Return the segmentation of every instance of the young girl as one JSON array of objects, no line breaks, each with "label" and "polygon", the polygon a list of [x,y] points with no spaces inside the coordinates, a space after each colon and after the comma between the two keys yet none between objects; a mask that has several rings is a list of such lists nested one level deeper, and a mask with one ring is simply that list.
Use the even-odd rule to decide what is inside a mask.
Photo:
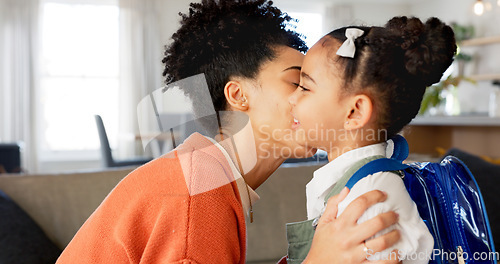
[{"label": "young girl", "polygon": [[[456,48],[453,30],[436,18],[431,18],[424,23],[417,18],[395,17],[383,27],[346,27],[335,30],[324,37],[309,50],[303,63],[299,87],[289,99],[294,119],[292,128],[303,135],[303,144],[327,151],[329,163],[315,172],[313,179],[306,186],[308,221],[286,225],[289,244],[288,263],[299,263],[308,249],[308,241],[317,218],[322,215],[327,198],[341,191],[350,176],[363,165],[374,159],[391,155],[386,140],[395,135],[417,115],[426,87],[439,81],[443,73],[451,65]],[[379,172],[364,178],[357,183],[338,207],[338,216],[342,213],[347,205],[357,197],[371,190],[378,189],[388,193],[387,202],[370,207],[357,222],[363,222],[378,214],[392,210],[399,214],[399,223],[393,227],[399,231],[387,229],[375,235],[393,232],[395,236],[402,235],[399,243],[379,254],[372,254],[380,245],[365,243],[360,252],[370,259],[388,259],[392,249],[398,249],[398,257],[405,263],[427,263],[433,250],[433,239],[406,190],[400,175],[393,172]]]}]

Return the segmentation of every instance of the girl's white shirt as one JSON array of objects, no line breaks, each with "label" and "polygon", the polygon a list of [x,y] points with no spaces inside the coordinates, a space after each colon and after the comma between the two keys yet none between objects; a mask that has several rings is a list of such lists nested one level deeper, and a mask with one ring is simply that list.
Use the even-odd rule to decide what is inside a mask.
[{"label": "girl's white shirt", "polygon": [[[434,240],[427,227],[419,215],[415,204],[411,199],[399,175],[389,172],[381,172],[367,176],[354,185],[345,199],[339,204],[337,216],[341,215],[347,206],[359,196],[373,190],[380,190],[386,192],[388,196],[386,201],[372,206],[358,219],[358,223],[362,223],[384,212],[393,211],[399,214],[399,219],[398,223],[378,233],[374,237],[382,235],[396,229],[400,230],[401,240],[391,247],[378,254],[368,249],[367,256],[370,260],[376,260],[387,258],[394,249],[398,249],[404,264],[428,263],[433,250]],[[392,144],[379,143],[352,150],[345,153],[314,172],[313,179],[306,185],[307,207],[307,213],[308,219],[313,219],[321,215],[325,207],[324,199],[344,173],[357,162],[365,158],[376,155],[382,155],[388,157],[392,156]]]}]

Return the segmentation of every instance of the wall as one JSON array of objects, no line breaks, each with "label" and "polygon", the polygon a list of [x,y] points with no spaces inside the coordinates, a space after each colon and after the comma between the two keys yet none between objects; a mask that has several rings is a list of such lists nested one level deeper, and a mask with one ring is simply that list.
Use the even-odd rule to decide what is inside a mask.
[{"label": "wall", "polygon": [[350,25],[382,25],[395,15],[403,15],[408,13],[411,6],[404,1],[351,1],[347,2],[343,1],[325,1],[319,0],[308,2],[306,6],[303,1],[297,0],[276,0],[275,3],[279,8],[287,12],[308,12],[319,13],[324,17],[323,22],[323,35],[338,27]]},{"label": "wall", "polygon": [[356,19],[355,23],[356,22],[361,22],[356,24],[363,24],[373,26],[382,26],[390,19],[395,16],[409,15],[410,7],[407,3],[357,3],[352,5],[354,10],[353,14]]},{"label": "wall", "polygon": [[162,13],[162,18],[160,27],[161,29],[161,33],[160,31],[162,42],[166,44],[170,42],[170,39],[173,33],[178,29],[179,25],[180,17],[178,14],[179,12],[186,13],[189,8],[189,3],[192,1],[180,0],[168,0],[166,1],[161,1],[161,4],[159,5],[160,11],[158,11]]},{"label": "wall", "polygon": [[[438,17],[448,23],[455,22],[466,25],[474,25],[476,32],[476,37],[500,36],[500,8],[495,1],[489,0],[482,1],[491,5],[491,10],[485,13],[481,16],[476,16],[473,12],[474,0],[466,1],[444,0],[437,1],[425,0],[412,3],[410,13],[418,17],[425,18],[433,16]],[[490,90],[495,89],[490,81],[480,81],[475,85],[468,83],[464,83],[459,86],[458,93],[459,100],[462,113],[484,113],[488,111]],[[489,74],[500,73],[499,60],[500,62],[500,44],[492,44],[492,45],[476,47],[463,47],[462,51],[474,56],[473,61],[467,64],[465,70],[465,75],[476,74]]]},{"label": "wall", "polygon": [[447,22],[453,22],[453,21],[464,24],[470,24],[474,25],[478,36],[500,35],[500,28],[496,25],[500,25],[500,8],[495,1],[489,0],[484,0],[482,1],[491,5],[492,10],[480,16],[476,16],[473,12],[473,4],[476,2],[472,0],[466,1],[444,0],[437,1],[427,0],[422,0],[414,3],[410,5],[412,13],[417,16],[427,18],[427,17],[436,16]]}]

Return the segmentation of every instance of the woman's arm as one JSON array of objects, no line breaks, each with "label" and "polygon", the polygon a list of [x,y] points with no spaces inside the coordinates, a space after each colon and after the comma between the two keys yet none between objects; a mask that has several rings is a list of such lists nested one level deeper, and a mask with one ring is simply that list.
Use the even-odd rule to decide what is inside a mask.
[{"label": "woman's arm", "polygon": [[[343,213],[337,218],[338,205],[347,195],[349,191],[346,187],[339,195],[334,196],[329,199],[326,209],[319,221],[308,256],[304,261],[303,264],[328,263],[361,263],[368,262],[364,242],[366,240],[366,247],[373,252],[379,252],[393,245],[401,238],[398,230],[394,230],[384,235],[371,240],[367,240],[378,232],[394,224],[398,221],[398,217],[396,213],[392,212],[383,213],[361,224],[357,224],[357,221],[366,210],[374,204],[385,201],[387,197],[386,193],[376,190],[367,193],[359,197],[349,204]],[[396,251],[394,253],[395,260],[387,260],[368,263],[398,263]]]}]

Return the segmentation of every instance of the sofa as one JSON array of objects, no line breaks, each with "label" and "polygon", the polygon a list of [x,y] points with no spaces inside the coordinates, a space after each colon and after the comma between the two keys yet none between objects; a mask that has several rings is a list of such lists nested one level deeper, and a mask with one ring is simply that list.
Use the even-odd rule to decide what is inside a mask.
[{"label": "sofa", "polygon": [[[18,205],[41,229],[48,239],[60,249],[64,249],[84,222],[119,181],[134,169],[133,167],[114,169],[68,173],[36,175],[22,174],[0,174],[0,189]],[[311,179],[313,171],[320,167],[318,163],[282,165],[257,191],[261,198],[254,206],[254,222],[249,224],[247,229],[248,237],[247,263],[257,263],[262,264],[275,263],[286,254],[287,248],[285,228],[285,223],[303,220],[306,218],[305,193],[305,185]]]}]

